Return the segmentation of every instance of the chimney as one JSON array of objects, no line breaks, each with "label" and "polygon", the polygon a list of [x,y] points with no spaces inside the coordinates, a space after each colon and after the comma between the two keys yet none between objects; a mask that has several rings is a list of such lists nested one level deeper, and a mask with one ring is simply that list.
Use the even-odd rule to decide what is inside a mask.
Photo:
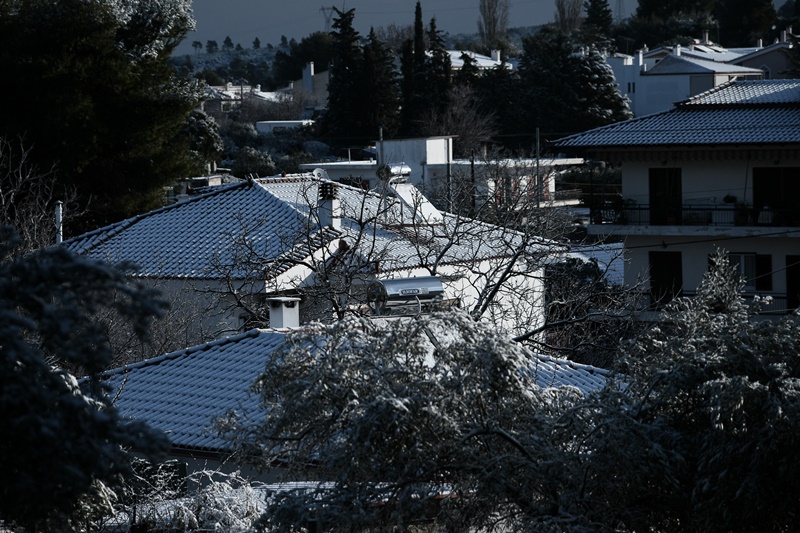
[{"label": "chimney", "polygon": [[303,69],[302,74],[302,82],[303,90],[310,94],[314,94],[314,74],[315,76],[314,61],[307,63]]},{"label": "chimney", "polygon": [[763,48],[763,41],[760,37],[757,41],[757,48]]},{"label": "chimney", "polygon": [[783,30],[780,35],[781,35],[781,41],[782,43],[786,43],[787,41],[787,31],[785,30]]},{"label": "chimney", "polygon": [[61,244],[63,240],[63,204],[60,200],[56,202],[55,209],[55,226],[56,230],[55,243],[57,244]]},{"label": "chimney", "polygon": [[491,56],[492,60],[498,63],[502,62],[501,61],[501,50],[492,50],[491,52]]},{"label": "chimney", "polygon": [[273,297],[267,299],[270,310],[270,327],[274,329],[296,328],[299,327],[299,306],[300,298],[294,297]]},{"label": "chimney", "polygon": [[320,227],[324,227],[328,226],[336,230],[341,229],[341,207],[336,186],[333,182],[327,181],[319,182],[319,193],[318,214]]},{"label": "chimney", "polygon": [[708,45],[709,43],[710,45],[709,38],[709,30],[705,29],[702,34],[702,44]]},{"label": "chimney", "polygon": [[643,57],[644,51],[640,49],[637,53],[638,62],[638,66],[640,66],[644,65],[644,59]]},{"label": "chimney", "polygon": [[674,48],[674,55],[679,56],[681,56],[681,46],[680,44],[676,44]]},{"label": "chimney", "polygon": [[443,221],[443,215],[424,195],[411,184],[407,183],[405,177],[397,177],[389,180],[388,187],[395,197],[399,199],[415,218],[412,222],[432,225],[441,224]]}]

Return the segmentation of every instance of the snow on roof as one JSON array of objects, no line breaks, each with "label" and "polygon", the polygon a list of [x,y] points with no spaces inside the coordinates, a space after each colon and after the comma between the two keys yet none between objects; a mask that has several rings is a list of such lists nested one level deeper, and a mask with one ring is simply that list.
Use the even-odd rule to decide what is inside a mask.
[{"label": "snow on roof", "polygon": [[[337,239],[361,243],[362,249],[378,250],[381,272],[426,266],[429,257],[440,257],[439,264],[453,264],[508,256],[522,241],[522,235],[511,230],[445,213],[441,224],[427,224],[419,219],[419,213],[389,194],[380,194],[336,183],[342,209],[341,228],[319,227],[312,205],[316,207],[320,183],[326,181],[309,174],[263,179],[217,187],[211,192],[98,229],[65,241],[64,245],[76,253],[111,262],[131,261],[139,267],[137,275],[144,277],[198,279],[218,279],[220,265],[236,265],[237,243],[247,238],[248,246],[273,273],[283,271],[275,265],[289,265],[287,258],[302,259]],[[248,274],[241,269],[233,272],[234,277]],[[543,242],[542,247],[553,248],[552,244]]]},{"label": "snow on roof", "polygon": [[[106,372],[103,376],[117,398],[115,404],[122,416],[147,422],[152,427],[166,432],[175,448],[187,450],[221,451],[226,449],[226,443],[213,428],[214,420],[233,410],[246,421],[258,415],[261,410],[258,397],[249,391],[251,386],[284,343],[288,332],[272,330],[252,330],[238,335],[167,354],[135,364]],[[540,355],[533,355],[533,372],[540,387],[574,387],[586,393],[603,388],[610,372],[598,368]]]},{"label": "snow on roof", "polygon": [[[456,69],[463,68],[464,62],[461,55],[468,55],[474,62],[475,67],[479,69],[492,69],[504,63],[500,60],[471,51],[453,50],[448,50],[447,52],[450,58],[451,66]],[[510,66],[507,62],[505,67],[509,68]]]},{"label": "snow on roof", "polygon": [[573,246],[569,256],[578,258],[584,261],[595,260],[605,280],[612,285],[621,286],[624,284],[624,247],[623,243],[612,243],[610,244],[603,244],[580,246]]},{"label": "snow on roof", "polygon": [[670,110],[609,125],[566,137],[554,142],[555,146],[561,148],[674,146],[787,144],[800,144],[800,80],[757,80],[729,82],[676,105]]},{"label": "snow on roof", "polygon": [[755,106],[800,105],[800,80],[784,79],[786,80],[763,80],[741,81],[721,85],[710,90],[695,96],[680,104],[681,106],[704,105],[726,106],[741,105]]},{"label": "snow on roof", "polygon": [[713,73],[723,74],[763,75],[763,72],[759,69],[746,67],[735,65],[704,59],[700,59],[696,57],[678,56],[670,54],[659,61],[657,64],[642,74],[647,76],[656,75],[695,74]]}]

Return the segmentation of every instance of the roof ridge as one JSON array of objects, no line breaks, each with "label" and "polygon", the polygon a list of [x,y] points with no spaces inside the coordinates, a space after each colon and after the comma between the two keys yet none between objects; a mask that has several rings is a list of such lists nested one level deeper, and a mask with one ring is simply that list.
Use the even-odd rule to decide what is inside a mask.
[{"label": "roof ridge", "polygon": [[89,245],[79,248],[78,253],[82,253],[94,246],[109,239],[123,230],[128,228],[145,219],[170,210],[181,208],[191,203],[199,201],[208,197],[221,194],[238,187],[242,187],[251,185],[248,181],[242,181],[218,186],[211,191],[195,196],[189,197],[188,199],[154,209],[95,229],[67,239],[62,242],[62,246],[69,246],[88,239],[94,236],[99,235],[106,234],[105,238],[93,242]]},{"label": "roof ridge", "polygon": [[105,378],[120,374],[125,374],[133,370],[147,367],[157,365],[165,361],[176,359],[183,356],[205,351],[218,346],[223,346],[227,344],[234,344],[246,338],[254,338],[258,337],[263,333],[272,332],[282,334],[280,331],[254,328],[238,334],[220,338],[209,341],[193,346],[177,350],[140,361],[105,371],[100,374],[101,378]]}]

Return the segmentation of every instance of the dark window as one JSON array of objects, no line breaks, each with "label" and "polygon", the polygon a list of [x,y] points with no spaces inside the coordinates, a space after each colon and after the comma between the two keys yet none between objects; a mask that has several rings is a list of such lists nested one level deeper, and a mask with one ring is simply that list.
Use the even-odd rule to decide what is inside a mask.
[{"label": "dark window", "polygon": [[681,182],[681,168],[650,168],[649,174],[650,223],[654,225],[667,225],[680,224],[681,218],[682,189]]},{"label": "dark window", "polygon": [[650,288],[652,300],[656,307],[662,306],[681,294],[682,288],[682,257],[681,252],[649,252],[649,268]]}]

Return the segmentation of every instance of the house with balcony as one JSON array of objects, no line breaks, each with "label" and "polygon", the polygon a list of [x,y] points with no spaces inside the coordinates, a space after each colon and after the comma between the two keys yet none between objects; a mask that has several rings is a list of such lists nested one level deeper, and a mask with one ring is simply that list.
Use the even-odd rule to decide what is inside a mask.
[{"label": "house with balcony", "polygon": [[773,298],[765,313],[782,314],[800,307],[800,125],[800,80],[762,80],[729,82],[677,104],[668,111],[625,121],[560,139],[554,143],[559,150],[570,151],[621,166],[621,199],[594,207],[589,232],[596,235],[612,235],[624,239],[626,264],[625,283],[632,286],[643,279],[655,308],[678,295],[693,295],[708,267],[709,257],[718,248],[725,249],[745,280],[745,296],[761,295]]}]

